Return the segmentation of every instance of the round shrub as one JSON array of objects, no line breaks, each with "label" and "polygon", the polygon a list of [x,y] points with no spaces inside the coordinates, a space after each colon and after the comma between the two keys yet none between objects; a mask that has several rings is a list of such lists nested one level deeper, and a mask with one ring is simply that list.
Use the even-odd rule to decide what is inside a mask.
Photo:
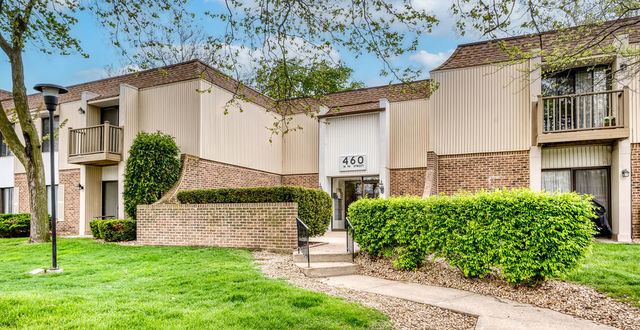
[{"label": "round shrub", "polygon": [[590,249],[595,231],[592,221],[594,214],[590,198],[576,193],[553,194],[522,189],[511,190],[481,191],[476,194],[464,193],[451,196],[435,196],[424,199],[413,197],[402,197],[385,200],[359,200],[349,207],[349,216],[355,228],[355,239],[363,250],[376,256],[391,255],[395,256],[394,265],[400,269],[417,269],[429,253],[446,259],[449,264],[460,269],[465,277],[482,277],[498,269],[504,278],[511,284],[525,283],[533,284],[549,278],[561,276],[575,269]]},{"label": "round shrub", "polygon": [[100,238],[101,238],[108,242],[127,241],[136,240],[136,220],[125,220],[115,219],[113,220],[96,220],[93,222],[97,221],[97,225],[99,232]]},{"label": "round shrub", "polygon": [[332,201],[330,196],[323,190],[298,187],[283,186],[275,187],[235,188],[192,190],[181,191],[177,194],[177,198],[181,203],[188,204],[227,203],[265,203],[294,202],[298,203],[298,217],[309,227],[311,236],[320,236],[324,234],[328,228],[332,214]]},{"label": "round shrub", "polygon": [[180,176],[181,163],[179,157],[180,150],[171,136],[159,132],[155,133],[139,132],[130,149],[126,165],[123,197],[125,210],[129,217],[136,219],[137,206],[156,202],[165,192],[173,186]]},{"label": "round shrub", "polygon": [[89,222],[90,230],[93,238],[100,239],[103,237],[100,236],[99,225],[103,220],[93,220]]}]

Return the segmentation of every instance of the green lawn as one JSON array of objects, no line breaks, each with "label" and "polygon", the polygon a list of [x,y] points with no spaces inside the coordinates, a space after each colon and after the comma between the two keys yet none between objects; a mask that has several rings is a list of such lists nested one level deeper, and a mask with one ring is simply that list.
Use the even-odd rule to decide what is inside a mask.
[{"label": "green lawn", "polygon": [[605,292],[618,299],[632,302],[636,306],[640,307],[640,245],[636,244],[617,244],[595,243],[593,248],[593,252],[586,260],[580,269],[567,277],[568,280],[592,286],[601,291]]},{"label": "green lawn", "polygon": [[59,241],[59,265],[65,269],[62,274],[28,275],[29,270],[50,265],[50,244],[28,245],[25,239],[0,239],[0,327],[21,328],[278,328],[351,328],[390,327],[386,316],[377,311],[322,294],[303,290],[292,286],[283,281],[264,278],[256,268],[250,252],[241,249],[125,246],[98,243],[88,239],[63,239]]}]

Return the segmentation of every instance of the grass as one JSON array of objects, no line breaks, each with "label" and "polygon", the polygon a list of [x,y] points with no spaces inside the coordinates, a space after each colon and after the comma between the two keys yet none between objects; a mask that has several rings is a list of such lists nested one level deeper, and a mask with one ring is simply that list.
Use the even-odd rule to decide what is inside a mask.
[{"label": "grass", "polygon": [[29,275],[28,271],[50,265],[50,244],[29,245],[25,239],[0,239],[0,327],[19,328],[164,328],[313,328],[320,329],[390,327],[386,316],[377,311],[330,296],[293,287],[284,281],[265,278],[256,267],[249,251],[237,249],[209,248],[125,246],[98,243],[88,239],[59,239],[59,265],[65,269],[61,274]]},{"label": "grass", "polygon": [[617,299],[630,302],[635,306],[640,307],[640,245],[636,244],[617,244],[595,243],[593,247],[593,253],[586,259],[581,268],[568,276],[566,280],[589,285]]}]

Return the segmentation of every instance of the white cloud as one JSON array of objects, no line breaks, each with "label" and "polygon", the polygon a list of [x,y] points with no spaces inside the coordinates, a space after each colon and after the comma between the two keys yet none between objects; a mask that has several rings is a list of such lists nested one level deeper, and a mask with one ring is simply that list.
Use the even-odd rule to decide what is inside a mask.
[{"label": "white cloud", "polygon": [[431,70],[435,68],[441,64],[452,54],[454,50],[450,49],[449,51],[436,53],[431,53],[425,50],[421,50],[417,53],[410,56],[410,59],[422,65],[427,71]]}]

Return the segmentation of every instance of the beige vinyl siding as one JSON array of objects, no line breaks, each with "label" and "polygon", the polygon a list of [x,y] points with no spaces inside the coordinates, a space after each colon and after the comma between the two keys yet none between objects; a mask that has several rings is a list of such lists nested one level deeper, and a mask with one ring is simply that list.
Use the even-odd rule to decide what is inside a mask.
[{"label": "beige vinyl siding", "polygon": [[611,166],[611,146],[605,145],[582,145],[580,146],[545,148],[542,149],[542,169],[565,168],[589,167],[606,166]]},{"label": "beige vinyl siding", "polygon": [[390,168],[404,168],[425,167],[427,164],[427,152],[429,149],[428,138],[429,128],[429,100],[425,99],[390,103],[389,111],[390,125]]},{"label": "beige vinyl siding", "polygon": [[176,83],[153,87],[139,90],[138,124],[138,131],[151,132],[161,131],[174,137],[182,153],[198,155],[199,149],[199,113],[200,105],[199,80],[191,80],[189,81]]},{"label": "beige vinyl siding", "polygon": [[138,132],[139,124],[138,118],[139,114],[138,110],[139,100],[139,93],[136,87],[122,84],[120,89],[119,112],[119,117],[120,123],[123,127],[123,161],[126,161],[128,157],[128,152]]},{"label": "beige vinyl siding", "polygon": [[[84,127],[84,119],[78,112],[82,102],[77,100],[76,102],[65,103],[60,105],[60,111],[59,120],[61,127],[59,131],[59,137],[58,162],[60,170],[79,168],[81,167],[78,165],[67,163],[69,139],[69,128],[79,128]],[[41,129],[42,122],[39,123]]]},{"label": "beige vinyl siding", "polygon": [[296,114],[291,117],[290,127],[302,127],[302,130],[293,131],[288,133],[283,136],[283,174],[293,174],[318,173],[318,143],[319,123],[317,118],[312,118],[304,114]]},{"label": "beige vinyl siding", "polygon": [[[59,108],[54,114],[59,117],[59,122],[61,127],[58,131],[58,137],[59,141],[57,154],[58,156],[57,168],[61,170],[80,168],[80,165],[68,164],[67,162],[68,150],[68,140],[69,136],[68,132],[69,128],[78,128],[85,127],[83,116],[79,115],[78,110],[81,105],[82,101],[76,101],[60,104]],[[37,118],[33,121],[39,136],[41,137],[42,133],[42,122],[41,115],[48,115],[47,111],[42,110]],[[26,172],[23,166],[16,157],[14,164],[15,173],[24,173]],[[18,123],[16,125],[16,131],[22,143],[24,142],[22,131]],[[45,168],[49,168],[48,158],[45,159]],[[46,143],[50,143],[47,139]]]},{"label": "beige vinyl siding", "polygon": [[440,85],[431,98],[432,102],[430,106],[434,114],[432,125],[436,153],[440,155],[521,150],[528,150],[530,143],[530,129],[529,82],[524,78],[528,77],[528,63],[501,67],[489,65],[433,72],[432,79]]},{"label": "beige vinyl siding", "polygon": [[205,81],[201,81],[200,89],[212,91],[200,94],[202,105],[200,124],[200,134],[201,142],[200,157],[211,160],[278,174],[282,173],[282,135],[272,135],[268,128],[272,127],[277,118],[275,114],[266,112],[264,108],[254,103],[241,103],[242,112],[235,106],[230,107],[228,112],[225,116],[225,105],[233,97],[231,93]]},{"label": "beige vinyl siding", "polygon": [[89,222],[97,217],[102,216],[102,168],[97,166],[85,166],[85,179],[84,186],[85,210],[85,231],[86,233],[90,232]]}]

